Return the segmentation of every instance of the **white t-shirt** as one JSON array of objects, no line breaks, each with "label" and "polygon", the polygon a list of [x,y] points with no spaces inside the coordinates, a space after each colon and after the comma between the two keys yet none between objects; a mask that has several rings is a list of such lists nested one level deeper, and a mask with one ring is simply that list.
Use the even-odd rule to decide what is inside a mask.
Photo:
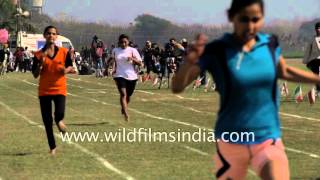
[{"label": "white t-shirt", "polygon": [[142,62],[142,59],[139,53],[136,49],[131,47],[127,47],[126,49],[118,48],[114,48],[112,52],[112,56],[115,58],[116,64],[116,72],[114,75],[114,77],[121,77],[128,80],[137,80],[138,78],[138,76],[133,66],[132,62],[130,62],[128,61],[128,57],[133,57]]},{"label": "white t-shirt", "polygon": [[303,62],[304,64],[308,64],[310,62],[315,59],[320,59],[320,37],[316,37],[312,40],[314,41],[308,45],[304,55]]}]

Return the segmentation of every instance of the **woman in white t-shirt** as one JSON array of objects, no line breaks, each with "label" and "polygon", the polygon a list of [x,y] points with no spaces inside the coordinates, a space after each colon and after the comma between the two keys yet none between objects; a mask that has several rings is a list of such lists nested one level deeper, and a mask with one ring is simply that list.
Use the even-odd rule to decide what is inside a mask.
[{"label": "woman in white t-shirt", "polygon": [[115,81],[120,94],[121,113],[124,115],[126,121],[130,120],[129,119],[128,110],[128,105],[130,101],[130,97],[131,97],[134,91],[138,77],[137,73],[135,70],[134,65],[142,66],[142,59],[140,55],[136,49],[128,46],[129,44],[129,38],[127,35],[123,34],[119,36],[119,46],[118,48],[114,48],[112,52],[112,58],[114,58],[115,62],[115,71],[113,75]]}]

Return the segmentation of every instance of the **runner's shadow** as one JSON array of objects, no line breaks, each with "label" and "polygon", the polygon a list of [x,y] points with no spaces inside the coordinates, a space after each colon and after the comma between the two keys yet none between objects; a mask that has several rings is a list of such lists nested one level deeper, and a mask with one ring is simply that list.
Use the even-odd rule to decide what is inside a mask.
[{"label": "runner's shadow", "polygon": [[34,154],[38,154],[40,153],[30,152],[16,152],[18,153],[12,152],[14,153],[1,153],[0,156],[13,156],[20,157],[29,156]]}]

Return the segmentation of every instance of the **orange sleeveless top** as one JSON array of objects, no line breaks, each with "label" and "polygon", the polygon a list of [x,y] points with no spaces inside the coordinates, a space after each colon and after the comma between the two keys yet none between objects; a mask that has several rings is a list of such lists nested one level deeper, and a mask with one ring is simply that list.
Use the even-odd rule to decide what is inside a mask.
[{"label": "orange sleeveless top", "polygon": [[[39,96],[58,95],[62,95],[66,96],[67,92],[66,85],[66,78],[64,74],[61,74],[60,69],[65,67],[66,57],[67,59],[68,50],[65,48],[60,47],[56,47],[55,57],[51,58],[48,56],[46,56],[40,73],[39,88]],[[39,60],[43,58],[43,52],[40,50],[34,54],[36,58],[35,60]]]}]

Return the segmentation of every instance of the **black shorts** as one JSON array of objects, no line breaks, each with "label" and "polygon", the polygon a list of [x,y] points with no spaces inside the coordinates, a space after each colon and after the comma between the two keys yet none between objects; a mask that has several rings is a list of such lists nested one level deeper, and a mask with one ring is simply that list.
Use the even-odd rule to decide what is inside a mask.
[{"label": "black shorts", "polygon": [[118,77],[114,78],[115,81],[118,89],[121,95],[122,91],[120,90],[124,88],[126,89],[127,96],[131,96],[133,93],[134,92],[137,80],[128,80],[124,78],[120,77]]},{"label": "black shorts", "polygon": [[307,64],[308,69],[310,69],[313,73],[318,75],[319,73],[320,60],[319,59],[315,59],[311,61]]}]

